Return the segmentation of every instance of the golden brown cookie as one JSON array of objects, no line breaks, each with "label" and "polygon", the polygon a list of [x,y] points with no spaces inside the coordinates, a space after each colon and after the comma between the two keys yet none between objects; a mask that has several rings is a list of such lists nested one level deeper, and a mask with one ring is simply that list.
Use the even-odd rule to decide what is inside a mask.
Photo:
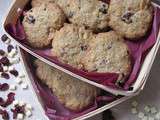
[{"label": "golden brown cookie", "polygon": [[55,30],[59,30],[63,25],[65,21],[65,16],[62,10],[55,4],[52,3],[48,4],[43,4],[39,6],[33,8],[27,12],[23,20],[23,24],[24,28],[27,38],[28,41],[31,46],[37,48],[42,48],[48,46],[52,42]]},{"label": "golden brown cookie", "polygon": [[39,60],[34,61],[37,68],[36,69],[36,74],[39,79],[48,86],[52,90],[54,94],[64,106],[72,110],[78,111],[94,103],[96,97],[100,91],[99,89],[94,86],[90,85],[75,78],[71,77],[71,76],[56,69]]}]

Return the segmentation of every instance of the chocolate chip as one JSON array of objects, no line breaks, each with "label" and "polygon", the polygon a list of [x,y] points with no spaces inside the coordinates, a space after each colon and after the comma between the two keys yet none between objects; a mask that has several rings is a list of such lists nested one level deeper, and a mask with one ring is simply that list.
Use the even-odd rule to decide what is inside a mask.
[{"label": "chocolate chip", "polygon": [[74,14],[74,12],[70,11],[68,15],[69,18],[72,18]]},{"label": "chocolate chip", "polygon": [[1,77],[7,79],[11,78],[10,77],[8,73],[3,72],[2,74],[1,72]]},{"label": "chocolate chip", "polygon": [[8,53],[12,51],[12,49],[14,49],[13,45],[8,45],[7,49]]},{"label": "chocolate chip", "polygon": [[121,18],[121,20],[129,24],[132,23],[132,19],[131,18],[134,14],[135,13],[129,11],[125,13]]},{"label": "chocolate chip", "polygon": [[25,106],[21,106],[17,105],[13,107],[15,108],[10,110],[13,112],[13,119],[16,119],[19,112],[20,113],[24,115],[25,113]]},{"label": "chocolate chip", "polygon": [[5,51],[1,49],[0,50],[0,56],[4,56],[5,55]]},{"label": "chocolate chip", "polygon": [[9,71],[9,72],[16,77],[18,76],[18,71],[16,70],[13,70]]},{"label": "chocolate chip", "polygon": [[105,4],[103,4],[99,10],[99,12],[104,13],[102,14],[107,14],[107,9]]},{"label": "chocolate chip", "polygon": [[86,45],[82,45],[81,48],[82,51],[86,51],[88,48],[88,46]]},{"label": "chocolate chip", "polygon": [[27,19],[30,24],[32,23],[33,25],[35,23],[35,19],[34,16],[30,15],[26,17],[28,18]]},{"label": "chocolate chip", "polygon": [[7,91],[9,89],[9,85],[6,83],[2,84],[0,84],[0,91]]},{"label": "chocolate chip", "polygon": [[3,42],[7,41],[8,38],[6,34],[5,34],[3,35],[2,35],[1,39]]},{"label": "chocolate chip", "polygon": [[0,59],[0,63],[2,63],[4,65],[9,66],[10,64],[10,62],[8,58],[7,57],[3,57]]},{"label": "chocolate chip", "polygon": [[7,120],[9,120],[9,113],[5,110],[0,109],[0,114],[2,117],[2,119]]}]

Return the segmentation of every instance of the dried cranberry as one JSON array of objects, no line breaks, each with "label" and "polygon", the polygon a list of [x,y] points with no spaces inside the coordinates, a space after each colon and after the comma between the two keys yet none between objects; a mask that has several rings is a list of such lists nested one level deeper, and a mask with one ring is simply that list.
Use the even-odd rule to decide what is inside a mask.
[{"label": "dried cranberry", "polygon": [[35,19],[32,15],[28,15],[30,16],[27,16],[27,19],[30,24],[33,23],[34,24],[35,23]]},{"label": "dried cranberry", "polygon": [[0,63],[2,63],[4,65],[9,66],[10,64],[10,62],[8,58],[7,57],[3,57],[0,59]]},{"label": "dried cranberry", "polygon": [[5,91],[9,89],[9,85],[6,83],[2,84],[0,84],[0,91]]},{"label": "dried cranberry", "polygon": [[1,38],[1,39],[3,42],[7,41],[8,38],[6,34],[4,34]]},{"label": "dried cranberry", "polygon": [[5,110],[0,109],[0,113],[3,119],[5,120],[9,120],[9,113]]},{"label": "dried cranberry", "polygon": [[6,96],[8,97],[6,101],[2,98],[0,98],[0,106],[5,107],[9,106],[11,103],[12,105],[12,103],[15,99],[15,93],[11,93],[13,92],[10,93]]},{"label": "dried cranberry", "polygon": [[12,49],[14,49],[13,45],[8,45],[7,49],[8,53],[12,51]]},{"label": "dried cranberry", "polygon": [[81,49],[82,51],[86,51],[88,48],[88,46],[86,45],[81,45]]},{"label": "dried cranberry", "polygon": [[1,77],[7,79],[11,78],[10,77],[8,73],[3,72],[2,74],[1,72]]},{"label": "dried cranberry", "polygon": [[5,51],[1,49],[0,50],[0,55],[3,56],[5,55]]},{"label": "dried cranberry", "polygon": [[18,71],[16,70],[13,70],[9,71],[9,72],[16,77],[18,76]]},{"label": "dried cranberry", "polygon": [[129,11],[127,12],[121,17],[122,21],[123,21],[129,24],[130,23],[132,23],[132,19],[131,18],[134,14],[135,13]]},{"label": "dried cranberry", "polygon": [[0,72],[3,72],[3,68],[1,64],[0,65]]},{"label": "dried cranberry", "polygon": [[0,98],[0,106],[5,107],[6,105],[4,104],[6,104],[5,100],[1,97]]}]

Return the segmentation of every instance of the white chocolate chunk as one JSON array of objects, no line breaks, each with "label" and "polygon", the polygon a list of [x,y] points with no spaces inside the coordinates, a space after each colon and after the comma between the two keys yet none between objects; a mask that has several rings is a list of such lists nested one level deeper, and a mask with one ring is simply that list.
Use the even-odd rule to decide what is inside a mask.
[{"label": "white chocolate chunk", "polygon": [[6,72],[8,71],[8,66],[3,66],[3,71]]},{"label": "white chocolate chunk", "polygon": [[22,83],[21,85],[22,89],[27,89],[28,87],[29,86],[25,83]]},{"label": "white chocolate chunk", "polygon": [[13,66],[9,66],[8,69],[8,71],[11,71],[15,69]]},{"label": "white chocolate chunk", "polygon": [[150,107],[149,106],[145,106],[144,109],[145,112],[148,113],[151,111]]},{"label": "white chocolate chunk", "polygon": [[142,118],[141,119],[145,117],[143,116],[145,116],[143,112],[139,112],[138,114],[138,118]]},{"label": "white chocolate chunk", "polygon": [[24,106],[26,103],[23,101],[19,101],[19,106]]},{"label": "white chocolate chunk", "polygon": [[13,105],[18,105],[19,103],[19,101],[18,100],[14,100],[13,103]]},{"label": "white chocolate chunk", "polygon": [[27,110],[32,110],[33,109],[31,105],[29,104],[27,104],[26,107]]},{"label": "white chocolate chunk", "polygon": [[138,106],[138,102],[137,101],[133,101],[132,104],[133,107],[137,107]]},{"label": "white chocolate chunk", "polygon": [[141,119],[144,120],[148,120],[148,118],[149,117],[145,116]]},{"label": "white chocolate chunk", "polygon": [[136,108],[132,108],[131,110],[132,114],[137,114],[138,112]]},{"label": "white chocolate chunk", "polygon": [[13,84],[9,86],[11,87],[9,88],[11,91],[15,91],[17,88],[17,86]]},{"label": "white chocolate chunk", "polygon": [[18,112],[17,119],[19,120],[23,120],[24,116],[23,114],[19,113]]},{"label": "white chocolate chunk", "polygon": [[148,117],[148,120],[155,120],[154,117]]},{"label": "white chocolate chunk", "polygon": [[32,116],[32,112],[28,110],[27,110],[25,114],[27,117],[31,117]]},{"label": "white chocolate chunk", "polygon": [[18,77],[16,79],[16,83],[21,84],[22,83],[22,79]]},{"label": "white chocolate chunk", "polygon": [[157,113],[157,109],[154,107],[151,108],[151,113],[153,114]]}]

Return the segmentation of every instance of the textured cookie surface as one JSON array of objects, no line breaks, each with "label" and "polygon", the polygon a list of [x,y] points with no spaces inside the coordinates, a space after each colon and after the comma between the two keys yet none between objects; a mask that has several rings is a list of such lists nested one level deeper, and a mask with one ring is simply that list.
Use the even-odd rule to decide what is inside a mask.
[{"label": "textured cookie surface", "polygon": [[33,8],[34,7],[39,6],[45,3],[45,4],[52,3],[53,3],[57,0],[32,0],[31,4]]},{"label": "textured cookie surface", "polygon": [[45,47],[49,45],[53,39],[54,34],[55,30],[59,30],[63,25],[65,21],[65,16],[62,10],[55,4],[52,3],[48,4],[43,4],[39,6],[33,8],[27,12],[23,20],[23,23],[24,29],[26,33],[27,39],[31,46],[34,47],[40,48]]},{"label": "textured cookie surface", "polygon": [[64,106],[72,110],[81,110],[89,105],[93,104],[95,99],[99,92],[99,89],[91,85],[90,85],[68,75],[67,74],[57,70],[50,66],[45,63],[41,62],[40,60],[36,60],[35,63],[36,67],[37,65],[36,73],[40,80],[44,83],[48,85],[52,90],[54,94]]},{"label": "textured cookie surface", "polygon": [[84,62],[85,69],[89,71],[91,71],[105,73],[105,72],[116,73],[122,74],[124,76],[128,75],[130,71],[131,67],[131,62],[129,52],[129,50],[127,46],[124,42],[122,38],[118,36],[115,32],[111,31],[111,32],[104,33],[100,33],[94,37],[93,41],[90,43],[90,47],[87,52],[85,56],[82,61]]},{"label": "textured cookie surface", "polygon": [[80,59],[82,57],[86,50],[87,50],[89,41],[92,39],[92,32],[88,30],[86,30],[82,27],[78,27],[73,25],[74,24],[65,24],[63,28],[61,28],[59,32],[58,30],[55,34],[54,39],[52,43],[52,51],[53,55],[58,57],[59,60],[72,66],[77,68],[81,68],[82,66]]},{"label": "textured cookie surface", "polygon": [[98,0],[69,0],[66,6],[64,7],[63,8],[62,0],[60,1],[62,2],[58,1],[60,5],[64,10],[66,14],[66,15],[71,23],[76,24],[82,26],[82,25],[93,30],[97,30],[107,28],[108,26],[109,17],[108,12],[108,4]]},{"label": "textured cookie surface", "polygon": [[124,37],[130,39],[135,40],[133,39],[139,38],[145,36],[149,29],[150,28],[153,16],[153,9],[151,5],[150,0],[111,0],[110,3],[109,11],[110,17],[110,21],[109,23],[111,27]]}]

